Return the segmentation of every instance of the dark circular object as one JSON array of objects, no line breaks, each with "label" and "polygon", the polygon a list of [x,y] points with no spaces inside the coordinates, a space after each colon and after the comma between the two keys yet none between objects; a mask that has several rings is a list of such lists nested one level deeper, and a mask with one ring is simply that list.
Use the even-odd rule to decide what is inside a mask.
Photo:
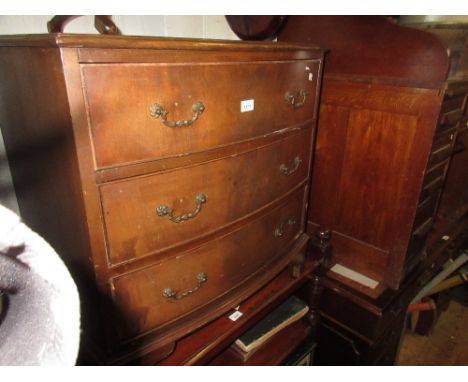
[{"label": "dark circular object", "polygon": [[243,40],[273,40],[284,24],[287,19],[287,16],[266,16],[262,15],[260,16],[225,16],[226,19],[230,27],[239,38]]}]

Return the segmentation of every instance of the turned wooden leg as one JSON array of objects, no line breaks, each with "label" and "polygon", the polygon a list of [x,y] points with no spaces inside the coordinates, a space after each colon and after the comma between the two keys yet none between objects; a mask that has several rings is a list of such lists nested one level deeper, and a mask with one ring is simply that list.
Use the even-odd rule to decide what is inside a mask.
[{"label": "turned wooden leg", "polygon": [[309,254],[317,263],[317,267],[315,272],[310,278],[309,283],[308,300],[309,310],[307,318],[313,329],[313,333],[316,334],[318,326],[319,318],[318,308],[323,289],[323,277],[326,272],[331,249],[330,242],[330,230],[323,230],[319,229],[316,234],[316,238],[310,242],[309,250]]},{"label": "turned wooden leg", "polygon": [[322,277],[318,275],[313,275],[309,282],[309,302],[308,300],[309,311],[307,317],[308,320],[313,329],[314,334],[315,333],[318,325],[319,319],[318,306],[321,294],[323,290]]}]

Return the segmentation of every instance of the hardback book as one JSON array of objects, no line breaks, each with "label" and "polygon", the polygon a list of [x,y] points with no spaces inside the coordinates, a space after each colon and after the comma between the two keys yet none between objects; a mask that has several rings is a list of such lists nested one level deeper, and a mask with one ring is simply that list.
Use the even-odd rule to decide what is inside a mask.
[{"label": "hardback book", "polygon": [[235,341],[234,345],[244,352],[247,353],[251,352],[281,330],[304,316],[308,312],[309,308],[306,303],[295,296],[291,296],[250,329],[244,333]]}]

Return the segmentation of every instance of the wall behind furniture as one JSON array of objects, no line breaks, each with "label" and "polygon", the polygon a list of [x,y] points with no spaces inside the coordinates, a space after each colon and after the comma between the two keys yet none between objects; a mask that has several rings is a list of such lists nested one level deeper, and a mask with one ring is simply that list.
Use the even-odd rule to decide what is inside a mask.
[{"label": "wall behind furniture", "polygon": [[[131,16],[125,15],[123,16],[113,16],[114,21],[124,35],[157,36],[196,38],[206,38],[238,40],[237,36],[233,33],[223,16],[178,16]],[[0,16],[0,35],[47,33],[47,22],[54,16],[48,15],[40,16]],[[14,191],[2,136],[0,134],[0,204],[19,213],[18,205]],[[65,28],[66,33],[86,33],[98,34],[94,29],[94,16],[84,16],[71,21]]]}]

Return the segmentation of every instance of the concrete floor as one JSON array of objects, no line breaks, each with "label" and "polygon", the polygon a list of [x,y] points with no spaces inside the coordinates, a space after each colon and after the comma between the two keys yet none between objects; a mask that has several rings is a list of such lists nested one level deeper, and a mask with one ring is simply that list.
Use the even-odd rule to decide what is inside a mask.
[{"label": "concrete floor", "polygon": [[405,366],[428,366],[437,365],[441,366],[460,365],[468,365],[468,308],[455,300],[451,300],[447,310],[442,312],[432,330],[428,336],[422,336],[413,332],[406,330],[403,337],[396,365]]}]

